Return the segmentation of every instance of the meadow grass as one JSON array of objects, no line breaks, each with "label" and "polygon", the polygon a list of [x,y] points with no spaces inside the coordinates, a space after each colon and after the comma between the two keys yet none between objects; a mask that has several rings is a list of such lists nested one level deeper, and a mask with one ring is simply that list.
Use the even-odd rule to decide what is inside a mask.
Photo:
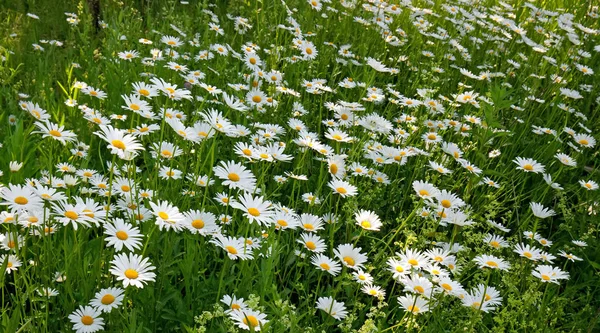
[{"label": "meadow grass", "polygon": [[253,331],[282,332],[594,332],[600,327],[599,166],[600,96],[598,87],[600,14],[592,1],[350,1],[109,1],[101,1],[97,29],[87,1],[29,1],[0,4],[0,262],[5,274],[0,276],[2,329],[6,332],[220,332]]}]

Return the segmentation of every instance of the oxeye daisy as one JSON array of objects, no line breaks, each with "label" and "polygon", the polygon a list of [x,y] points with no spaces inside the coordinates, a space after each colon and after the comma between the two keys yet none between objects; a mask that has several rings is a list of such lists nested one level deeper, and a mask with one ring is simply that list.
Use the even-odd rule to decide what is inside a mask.
[{"label": "oxeye daisy", "polygon": [[596,139],[590,135],[584,134],[574,134],[573,137],[576,143],[583,147],[589,148],[593,148],[596,144]]},{"label": "oxeye daisy", "polygon": [[301,228],[308,232],[316,232],[316,231],[324,229],[323,224],[323,219],[318,216],[306,213],[302,213],[298,218],[298,221],[300,225]]},{"label": "oxeye daisy", "polygon": [[290,230],[296,229],[299,225],[299,223],[295,216],[292,214],[281,211],[276,213],[273,217],[274,225],[275,223],[275,228],[278,230],[285,230],[292,229]]},{"label": "oxeye daisy", "polygon": [[514,249],[513,251],[521,256],[533,261],[540,259],[540,250],[525,244],[517,244]]},{"label": "oxeye daisy", "polygon": [[354,196],[357,194],[357,187],[356,187],[345,181],[337,179],[332,179],[328,184],[329,187],[333,190],[334,194],[338,194],[343,197]]},{"label": "oxeye daisy", "polygon": [[316,304],[316,308],[323,311],[337,320],[343,320],[347,315],[345,304],[343,302],[339,302],[335,300],[331,297],[319,297]]},{"label": "oxeye daisy", "polygon": [[510,268],[510,264],[504,260],[500,258],[494,256],[482,254],[475,257],[473,261],[475,261],[480,268],[486,268],[497,269],[505,271]]},{"label": "oxeye daisy", "polygon": [[235,260],[239,259],[244,260],[252,259],[253,255],[251,249],[247,248],[247,247],[243,238],[241,239],[236,238],[217,234],[210,242],[221,248],[227,252],[227,255],[230,259]]},{"label": "oxeye daisy", "polygon": [[578,180],[579,184],[584,188],[591,191],[592,190],[597,190],[599,187],[598,183],[594,182],[596,181],[588,180],[589,181],[582,180]]},{"label": "oxeye daisy", "polygon": [[382,224],[377,214],[371,211],[365,210],[359,210],[354,216],[357,224],[363,229],[373,231],[379,231]]},{"label": "oxeye daisy", "polygon": [[334,276],[337,276],[341,270],[341,264],[322,254],[318,253],[311,257],[311,263],[319,269],[328,273]]},{"label": "oxeye daisy", "polygon": [[508,246],[508,244],[505,239],[501,236],[489,234],[484,238],[483,242],[496,249],[498,249],[503,248]]},{"label": "oxeye daisy", "polygon": [[111,153],[118,155],[121,159],[130,160],[136,156],[138,150],[144,150],[144,147],[138,142],[136,137],[122,130],[116,129],[111,126],[100,126],[100,131],[94,133],[108,143],[108,147],[111,151]]},{"label": "oxeye daisy", "polygon": [[140,232],[139,228],[135,227],[119,218],[115,218],[112,223],[104,223],[105,234],[108,236],[104,239],[108,242],[107,246],[113,246],[117,251],[121,251],[124,245],[130,252],[142,247],[141,239],[144,237]]},{"label": "oxeye daisy", "polygon": [[361,247],[355,247],[351,244],[340,244],[334,251],[334,253],[339,260],[347,267],[355,270],[363,267],[363,265],[367,260],[367,256],[359,252],[361,251]]},{"label": "oxeye daisy", "polygon": [[6,255],[7,254],[0,256],[0,264],[4,265],[5,263],[6,267],[5,272],[10,275],[13,271],[17,271],[19,267],[21,267],[22,263],[18,258],[18,257],[12,254]]},{"label": "oxeye daisy", "polygon": [[404,296],[398,297],[398,302],[402,308],[414,315],[430,311],[429,310],[429,306],[427,300],[418,295],[408,295]]},{"label": "oxeye daisy", "polygon": [[3,200],[0,205],[8,206],[9,209],[13,211],[28,210],[38,210],[43,208],[43,200],[32,191],[29,187],[25,186],[9,184],[9,186],[4,188],[0,186],[0,196]]},{"label": "oxeye daisy", "polygon": [[255,222],[260,225],[268,225],[272,223],[273,209],[271,202],[264,200],[262,196],[253,197],[253,195],[249,193],[243,193],[238,199],[238,200],[230,203],[231,207],[244,211],[244,215],[251,223]]},{"label": "oxeye daisy", "polygon": [[517,169],[525,171],[525,172],[542,173],[545,171],[545,167],[541,164],[534,160],[529,158],[516,157],[516,159],[512,161],[518,165]]},{"label": "oxeye daisy", "polygon": [[223,185],[227,186],[233,189],[242,189],[245,191],[249,192],[253,191],[256,186],[256,179],[253,173],[245,167],[240,163],[236,163],[232,161],[226,162],[222,161],[220,165],[214,168],[214,174],[218,177],[223,180]]},{"label": "oxeye daisy", "polygon": [[535,216],[542,219],[556,215],[555,211],[551,209],[544,207],[542,204],[534,202],[530,202],[530,207],[534,216]]},{"label": "oxeye daisy", "polygon": [[235,322],[240,328],[254,332],[260,331],[265,324],[269,322],[266,318],[266,315],[258,311],[247,308],[243,309],[235,310],[229,313],[229,315]]},{"label": "oxeye daisy", "polygon": [[68,142],[73,142],[77,140],[77,136],[71,131],[64,129],[64,126],[60,126],[49,121],[43,122],[36,122],[35,124],[39,129],[38,131],[34,131],[31,133],[41,133],[44,138],[50,137],[60,142],[64,145]]},{"label": "oxeye daisy", "polygon": [[417,294],[422,296],[428,298],[430,297],[433,285],[427,278],[415,274],[411,275],[402,277],[399,281],[404,285],[404,291]]},{"label": "oxeye daisy", "polygon": [[102,313],[100,309],[90,306],[81,306],[68,316],[69,319],[73,325],[73,329],[78,333],[91,333],[99,331],[104,329],[104,319],[100,317]]},{"label": "oxeye daisy", "polygon": [[315,234],[311,233],[302,233],[297,241],[298,242],[311,252],[320,253],[324,252],[327,248],[324,240]]},{"label": "oxeye daisy", "polygon": [[220,227],[216,223],[216,216],[209,212],[200,211],[196,210],[192,210],[184,213],[185,218],[183,224],[187,227],[190,232],[200,234],[204,236],[211,234],[215,234],[220,231]]},{"label": "oxeye daisy", "polygon": [[124,298],[124,294],[125,290],[118,288],[105,288],[96,293],[94,297],[89,304],[95,307],[102,312],[107,313],[115,309],[120,307]]},{"label": "oxeye daisy", "polygon": [[171,205],[168,201],[160,201],[157,203],[149,202],[152,209],[152,213],[156,216],[156,223],[159,227],[160,230],[164,229],[168,230],[172,229],[176,231],[179,231],[185,227],[182,223],[184,219],[184,215],[180,213],[179,209],[175,206]]},{"label": "oxeye daisy", "polygon": [[123,281],[124,288],[131,285],[141,289],[150,281],[155,281],[156,274],[153,272],[155,268],[148,260],[148,258],[143,258],[142,256],[131,253],[127,254],[121,253],[122,254],[117,254],[111,262],[112,265],[110,269],[110,273],[116,276],[118,281]]},{"label": "oxeye daisy", "polygon": [[541,282],[548,283],[548,282],[552,283],[559,284],[559,280],[569,279],[569,273],[564,271],[559,268],[546,265],[541,265],[536,267],[536,269],[532,271],[532,275],[540,279]]},{"label": "oxeye daisy", "polygon": [[418,196],[424,199],[431,200],[433,200],[440,192],[438,189],[431,184],[421,181],[413,181],[412,186]]},{"label": "oxeye daisy", "polygon": [[228,314],[233,311],[240,310],[246,310],[249,306],[244,302],[244,298],[237,298],[234,294],[233,296],[229,295],[224,295],[221,299],[220,301],[225,304],[229,308],[224,312]]}]

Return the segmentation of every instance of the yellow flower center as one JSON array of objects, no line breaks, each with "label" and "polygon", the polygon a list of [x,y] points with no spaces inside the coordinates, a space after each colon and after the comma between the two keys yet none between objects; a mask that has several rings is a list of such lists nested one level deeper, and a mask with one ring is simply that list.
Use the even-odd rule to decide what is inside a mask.
[{"label": "yellow flower center", "polygon": [[124,273],[127,278],[130,279],[137,279],[139,275],[137,271],[133,269],[126,269]]},{"label": "yellow flower center", "polygon": [[81,317],[81,321],[84,325],[88,325],[88,326],[93,324],[94,320],[91,316],[87,315],[85,315]]},{"label": "yellow flower center", "polygon": [[226,249],[228,253],[235,255],[239,253],[238,252],[236,248],[232,246],[226,246],[225,249]]},{"label": "yellow flower center", "polygon": [[416,266],[418,265],[418,261],[415,259],[409,259],[408,262],[411,266]]},{"label": "yellow flower center", "polygon": [[123,192],[128,192],[130,191],[130,187],[127,185],[123,185],[122,184],[121,189]]},{"label": "yellow flower center", "polygon": [[205,223],[204,222],[202,219],[195,219],[197,220],[193,220],[191,224],[194,228],[199,229],[205,228],[204,227]]},{"label": "yellow flower center", "polygon": [[348,256],[347,256],[343,258],[343,261],[349,266],[354,266],[355,264],[355,260],[352,258]]},{"label": "yellow flower center", "polygon": [[169,218],[169,215],[166,213],[161,211],[161,212],[158,213],[158,215],[161,219],[166,220],[170,219]]},{"label": "yellow flower center", "polygon": [[525,164],[523,167],[524,170],[531,171],[533,170],[533,166],[530,164]]},{"label": "yellow flower center", "polygon": [[56,137],[62,137],[62,135],[59,131],[55,130],[50,130],[48,133],[53,136]]},{"label": "yellow flower center", "polygon": [[366,220],[361,222],[361,226],[366,229],[371,228],[371,223],[368,221]]},{"label": "yellow flower center", "polygon": [[424,293],[424,288],[421,286],[417,286],[413,288],[415,289],[414,290],[418,292],[419,293]]},{"label": "yellow flower center", "polygon": [[489,243],[492,247],[497,248],[501,247],[500,246],[499,242],[497,241],[492,241]]},{"label": "yellow flower center", "polygon": [[231,181],[238,182],[240,180],[240,176],[238,174],[234,173],[229,173],[228,175],[228,179]]},{"label": "yellow flower center", "polygon": [[110,143],[115,147],[119,149],[124,150],[126,149],[126,148],[125,144],[120,140],[114,140]]},{"label": "yellow flower center", "polygon": [[498,264],[496,262],[492,261],[487,261],[486,264],[487,266],[494,267],[498,267]]},{"label": "yellow flower center", "polygon": [[254,316],[249,315],[245,315],[245,316],[243,319],[243,323],[248,326],[251,327],[255,327],[259,326],[259,324],[258,319]]},{"label": "yellow flower center", "polygon": [[451,201],[446,199],[445,199],[441,201],[441,205],[445,208],[450,208],[451,206]]},{"label": "yellow flower center", "polygon": [[280,226],[284,227],[288,226],[288,224],[285,220],[281,219],[282,220],[278,220],[277,223]]},{"label": "yellow flower center", "polygon": [[446,283],[444,283],[440,286],[442,286],[442,288],[448,291],[451,291],[453,289],[451,285]]},{"label": "yellow flower center", "polygon": [[340,187],[336,188],[336,191],[341,194],[346,194],[347,192],[347,190],[343,187]]},{"label": "yellow flower center", "polygon": [[105,294],[101,299],[101,303],[105,305],[108,305],[113,303],[115,299],[115,297],[114,296],[110,294]]},{"label": "yellow flower center", "polygon": [[548,281],[552,278],[551,277],[545,274],[542,274],[541,277],[543,280]]},{"label": "yellow flower center", "polygon": [[332,136],[334,140],[340,141],[342,140],[342,136],[338,134],[336,134]]},{"label": "yellow flower center", "polygon": [[25,205],[29,202],[28,199],[22,196],[19,196],[14,199],[14,201],[15,203],[21,205]]},{"label": "yellow flower center", "polygon": [[408,307],[407,310],[413,313],[418,313],[420,310],[420,308],[415,305],[415,306],[412,305]]},{"label": "yellow flower center", "polygon": [[127,240],[129,236],[128,235],[125,231],[119,230],[121,231],[117,231],[115,235],[120,240]]},{"label": "yellow flower center", "polygon": [[327,271],[331,269],[331,267],[326,263],[321,263],[320,266],[322,268],[325,270],[327,270]]},{"label": "yellow flower center", "polygon": [[258,209],[254,208],[248,208],[248,213],[253,216],[255,217],[260,216],[260,211]]},{"label": "yellow flower center", "polygon": [[69,218],[70,219],[74,220],[78,219],[79,215],[77,212],[71,210],[64,212],[65,217]]}]

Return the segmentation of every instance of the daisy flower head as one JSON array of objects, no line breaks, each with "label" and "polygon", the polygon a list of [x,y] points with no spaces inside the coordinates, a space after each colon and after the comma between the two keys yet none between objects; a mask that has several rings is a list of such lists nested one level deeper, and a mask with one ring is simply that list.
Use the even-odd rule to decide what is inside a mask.
[{"label": "daisy flower head", "polygon": [[342,262],[343,265],[354,270],[358,269],[363,268],[363,264],[367,261],[367,256],[361,253],[360,254],[361,248],[359,247],[355,248],[352,244],[340,244],[334,251],[334,253],[338,259]]},{"label": "daisy flower head", "polygon": [[530,207],[532,211],[533,215],[541,219],[547,218],[556,215],[556,213],[554,210],[544,207],[542,204],[534,202],[530,202]]},{"label": "daisy flower head", "polygon": [[2,200],[1,205],[9,206],[8,207],[11,211],[32,210],[38,210],[43,208],[43,200],[33,192],[30,188],[26,186],[9,184],[8,187],[0,187],[0,197]]},{"label": "daisy flower head", "polygon": [[248,219],[251,224],[255,222],[260,225],[268,225],[272,223],[272,217],[274,214],[273,207],[270,201],[264,200],[264,198],[260,196],[255,197],[250,193],[243,193],[237,200],[230,203],[231,207],[244,211],[244,216]]},{"label": "daisy flower head", "polygon": [[260,312],[249,308],[235,310],[229,313],[229,316],[233,319],[237,326],[245,330],[249,330],[253,332],[261,331],[259,330],[269,321],[266,319],[266,315]]},{"label": "daisy flower head", "polygon": [[171,205],[168,201],[160,201],[157,203],[150,202],[152,212],[156,217],[156,224],[158,225],[160,230],[166,229],[167,230],[172,230],[179,231],[184,228],[182,221],[184,220],[184,216],[179,210],[176,206]]},{"label": "daisy flower head", "polygon": [[121,251],[125,246],[129,251],[133,251],[142,247],[141,241],[143,236],[140,232],[139,228],[135,227],[119,218],[115,218],[113,223],[104,223],[105,234],[108,236],[104,239],[108,242],[107,246],[113,246],[117,251]]},{"label": "daisy flower head", "polygon": [[536,269],[532,271],[532,275],[540,279],[544,283],[552,283],[559,284],[559,280],[564,280],[569,279],[569,273],[564,271],[559,268],[548,265],[541,265],[536,267]]},{"label": "daisy flower head", "polygon": [[379,231],[382,224],[377,214],[371,211],[365,210],[360,210],[355,213],[355,218],[356,222],[362,229],[366,230],[375,231]]},{"label": "daisy flower head", "polygon": [[348,182],[342,180],[336,179],[332,179],[328,184],[329,187],[333,190],[334,194],[338,194],[344,198],[349,196],[353,196],[357,195],[358,191],[357,192],[357,187],[352,185]]},{"label": "daisy flower head", "polygon": [[31,133],[41,133],[43,138],[50,137],[60,142],[64,145],[68,142],[76,142],[77,138],[76,134],[71,131],[64,129],[64,126],[60,126],[49,121],[42,122],[36,122],[35,125],[40,129]]},{"label": "daisy flower head", "polygon": [[211,243],[221,248],[227,252],[227,255],[230,259],[235,260],[239,259],[244,260],[252,259],[253,255],[250,248],[247,245],[243,238],[236,238],[228,236],[217,234],[214,238],[210,240]]},{"label": "daisy flower head", "polygon": [[224,312],[228,314],[233,311],[240,310],[244,310],[248,308],[248,305],[244,302],[244,298],[238,298],[234,295],[225,295],[219,300],[229,308]]},{"label": "daisy flower head", "polygon": [[485,268],[498,269],[503,271],[507,271],[510,267],[509,263],[502,259],[491,255],[487,255],[483,254],[484,255],[479,255],[475,257],[473,261],[475,261],[480,268]]},{"label": "daisy flower head", "polygon": [[541,252],[540,250],[525,244],[520,243],[520,244],[515,245],[515,247],[513,251],[521,256],[533,261],[535,261],[541,258]]},{"label": "daisy flower head", "polygon": [[142,256],[131,253],[127,254],[121,253],[116,255],[114,259],[111,262],[112,265],[110,269],[111,274],[115,275],[118,281],[123,281],[124,287],[133,286],[141,288],[150,281],[155,281],[156,274],[154,273],[155,267],[149,262],[148,258],[143,258]]},{"label": "daisy flower head", "polygon": [[433,200],[434,198],[440,194],[440,192],[436,187],[429,183],[421,181],[413,181],[412,186],[418,196],[421,198],[429,200]]},{"label": "daisy flower head", "polygon": [[320,253],[324,252],[327,248],[325,242],[322,238],[317,235],[313,233],[302,233],[297,241],[297,242],[301,244],[308,250],[315,253]]},{"label": "daisy flower head", "polygon": [[342,302],[338,302],[331,297],[318,297],[316,304],[316,308],[321,310],[328,314],[337,320],[343,320],[347,315],[345,304]]},{"label": "daisy flower head", "polygon": [[407,295],[398,297],[398,302],[402,308],[414,315],[415,315],[429,311],[429,307],[428,300],[418,295]]},{"label": "daisy flower head", "polygon": [[597,190],[599,187],[598,183],[594,182],[596,181],[589,180],[587,181],[583,180],[579,180],[578,183],[584,188],[591,191],[593,190]]},{"label": "daisy flower head", "polygon": [[112,154],[116,154],[120,158],[126,160],[131,160],[136,156],[139,150],[144,150],[143,145],[137,141],[137,137],[131,134],[127,134],[127,131],[116,129],[108,124],[108,126],[100,125],[100,131],[94,133],[108,143],[107,148],[110,149]]},{"label": "daisy flower head", "polygon": [[69,319],[73,325],[73,329],[78,333],[91,333],[99,331],[104,329],[104,320],[101,316],[102,312],[101,310],[92,306],[80,306],[80,307],[68,316]]},{"label": "daisy flower head", "polygon": [[105,288],[96,293],[94,297],[89,304],[103,312],[107,313],[117,308],[121,305],[125,295],[124,294],[125,290],[121,288]]},{"label": "daisy flower head", "polygon": [[315,266],[320,270],[328,273],[334,276],[336,276],[340,273],[341,269],[341,265],[337,262],[333,260],[325,255],[318,253],[311,257],[311,263]]},{"label": "daisy flower head", "polygon": [[534,160],[529,158],[516,157],[516,159],[512,161],[518,165],[517,169],[525,171],[525,172],[542,173],[545,171],[545,167],[541,164]]}]

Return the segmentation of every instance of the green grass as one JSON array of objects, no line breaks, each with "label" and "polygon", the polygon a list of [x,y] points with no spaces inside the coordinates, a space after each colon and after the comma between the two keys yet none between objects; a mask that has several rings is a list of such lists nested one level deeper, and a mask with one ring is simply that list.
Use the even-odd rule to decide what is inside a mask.
[{"label": "green grass", "polygon": [[[0,181],[8,194],[11,188],[37,182],[69,180],[56,166],[66,162],[78,170],[91,169],[104,176],[112,197],[74,173],[78,184],[56,188],[70,205],[87,198],[109,209],[110,215],[101,223],[63,225],[55,203],[44,201],[39,222],[15,223],[27,213],[0,206],[3,236],[23,238],[15,247],[0,249],[0,255],[14,255],[23,265],[0,277],[1,325],[5,332],[68,332],[74,328],[68,317],[81,306],[88,306],[100,289],[124,288],[123,304],[102,315],[104,330],[111,332],[218,332],[243,331],[226,311],[229,307],[220,301],[225,294],[244,298],[248,308],[267,316],[255,329],[270,332],[439,332],[444,331],[592,332],[600,328],[600,253],[598,249],[600,190],[586,190],[578,181],[600,181],[598,144],[585,148],[563,129],[567,127],[600,140],[599,66],[598,33],[586,33],[575,24],[600,31],[598,19],[590,16],[591,7],[574,1],[536,1],[535,6],[559,13],[573,13],[573,31],[582,43],[575,45],[553,15],[545,21],[530,19],[533,10],[514,0],[512,15],[496,1],[454,6],[488,15],[477,20],[448,14],[441,1],[413,1],[414,11],[400,4],[401,14],[387,14],[390,34],[398,37],[398,46],[386,42],[376,24],[364,25],[354,19],[360,17],[370,22],[374,15],[360,4],[346,8],[336,0],[317,11],[306,1],[224,1],[210,7],[210,1],[183,3],[172,1],[101,1],[101,19],[107,26],[95,32],[87,2],[26,1],[0,4],[0,98]],[[450,242],[461,244],[462,250],[451,253],[456,259],[448,276],[469,292],[481,284],[486,291],[493,287],[499,292],[500,302],[487,313],[439,290],[427,295],[429,311],[414,315],[399,304],[398,297],[415,295],[405,290],[406,281],[394,277],[387,262],[408,250],[424,252]],[[324,240],[324,254],[343,267],[335,277],[311,264],[312,253],[298,242],[303,228],[277,230],[275,220],[263,225],[251,223],[242,210],[218,202],[217,193],[240,199],[244,191],[229,188],[214,172],[223,160],[242,163],[257,183],[249,192],[271,202],[274,210],[336,218],[315,233]],[[232,217],[232,223],[217,222],[225,235],[260,243],[249,260],[228,259],[226,250],[211,242],[216,236],[161,229],[149,203],[168,202],[182,212],[198,210]],[[184,89],[184,78],[166,65],[171,61],[206,74],[200,81],[242,100],[249,110],[241,113],[226,105],[222,93],[214,96],[198,85],[189,87],[193,100],[172,100],[163,93],[147,100],[157,117],[153,121],[123,108],[135,82],[151,83],[149,74]],[[65,105],[67,98],[99,111],[102,116],[127,115],[126,121],[108,120],[113,127],[126,130],[154,123],[160,129],[137,139],[144,148],[133,160],[120,159],[96,133],[101,129],[78,108]],[[251,85],[251,70],[232,54],[196,61],[198,53],[220,43],[243,55],[245,43],[255,43],[263,72],[280,71],[284,81],[273,85],[266,75],[257,88],[278,103],[258,109],[244,91],[235,91],[229,84]],[[325,137],[335,113],[327,105],[341,102],[359,102],[364,110],[352,112],[357,121],[374,114],[408,135],[395,141],[355,123],[338,127],[355,141],[339,142]],[[185,140],[164,120],[164,107],[181,111],[186,127],[206,120],[202,115],[214,108],[233,124],[243,126],[252,134],[241,137],[226,135],[213,126],[212,137],[196,142]],[[429,218],[420,215],[428,205],[412,187],[415,181],[424,181],[458,196],[468,205],[459,209],[474,223],[468,227],[449,224],[431,209]],[[133,253],[148,259],[156,276],[141,288],[126,287],[109,271],[117,253]],[[72,153],[77,143],[62,144],[37,132],[36,119],[19,105],[24,101],[36,103],[48,113],[51,121],[74,133],[87,154],[82,158]],[[369,296],[333,252],[343,244],[351,244],[368,258],[363,268],[386,296]],[[143,237],[138,249],[118,251],[107,243],[103,224],[114,224],[118,218],[138,228]],[[236,143],[251,144],[260,135],[258,150],[270,143],[284,147],[291,161],[248,160],[234,153]],[[357,188],[357,196],[341,197],[328,186],[337,170],[330,164],[343,154],[348,174],[342,179]],[[165,51],[162,35],[176,36],[183,42],[176,60],[165,56],[149,67],[141,62],[155,48]],[[442,149],[441,143],[425,143],[428,132],[461,148],[464,159],[483,171],[475,175]],[[291,28],[288,11],[319,54],[312,60],[303,60]],[[539,174],[517,170],[516,157],[535,159],[563,190],[553,189]],[[330,154],[299,145],[300,133],[288,124],[291,118],[299,119]],[[331,297],[344,304],[348,314],[340,321],[315,307],[319,297]],[[550,265],[569,273],[569,278],[548,284],[531,274],[539,265]],[[520,242],[556,256],[552,263],[526,259],[512,250]],[[514,20],[532,42],[545,47],[545,53],[536,51],[510,28],[491,19],[493,14]],[[364,230],[354,218],[360,210],[373,211],[383,223],[379,231]],[[483,254],[501,258],[511,265],[507,271],[479,267],[473,259]],[[155,157],[152,146],[164,141],[177,145],[183,154],[167,160]],[[422,102],[433,100],[445,109],[434,113],[427,106],[405,106],[394,92]],[[557,213],[543,220],[534,216],[529,203],[538,202]],[[107,99],[94,98],[73,85],[80,81],[107,93]],[[247,18],[252,27],[244,34],[237,33],[228,15]],[[502,236],[509,245],[496,250],[483,241],[487,234]],[[182,178],[166,180],[159,176],[162,165],[183,172]],[[524,236],[524,231],[534,231],[553,243],[548,248]],[[379,72],[367,64],[367,58],[374,58],[398,73]],[[455,94],[478,93],[476,105],[456,102]],[[270,140],[260,128],[274,124],[286,130]],[[116,194],[117,169],[133,190]],[[199,187],[185,176],[208,176],[215,184]],[[488,69],[493,77],[482,80],[461,75],[460,67],[479,75]],[[353,162],[373,172],[374,177],[351,175]],[[576,167],[564,166],[554,154],[565,153],[578,162]],[[314,94],[303,83],[317,78],[327,82]],[[208,9],[218,20],[224,36],[210,29]],[[141,56],[130,61],[119,59],[118,52],[137,50]],[[577,89],[583,98],[574,100],[561,93],[560,88]],[[453,171],[446,176],[428,167],[431,160]],[[382,102],[368,101],[372,86],[381,89]],[[348,77],[364,85],[349,89],[337,85]],[[470,125],[466,131],[438,125],[452,121]],[[424,269],[411,269],[438,286],[438,279]],[[32,232],[51,225],[57,231],[44,237]],[[355,57],[344,58],[337,51],[347,43]],[[67,24],[65,12],[78,14],[78,25]],[[533,133],[535,126],[554,130],[557,135]],[[39,294],[40,288],[51,288],[59,294],[49,297]],[[558,254],[561,250],[583,259],[572,262]],[[309,192],[321,202],[310,204],[301,197]],[[416,15],[416,8],[430,9],[438,15]],[[16,173],[9,170],[9,161],[24,163]],[[485,176],[501,185],[497,188],[480,183]],[[586,76],[575,64],[585,65],[595,73]],[[138,196],[144,190],[155,191],[152,200]],[[469,55],[463,57],[450,40],[464,47]],[[278,86],[294,90],[298,96],[277,91]],[[503,224],[508,233],[492,226],[487,220]],[[413,124],[399,119],[405,114],[417,119]],[[148,208],[145,222],[134,217]],[[296,180],[288,174],[306,175],[309,180]],[[137,42],[141,37],[153,41],[152,46]],[[2,269],[9,269],[7,257],[2,256]],[[448,39],[430,36],[447,31]],[[276,175],[288,178],[283,184],[275,181]],[[573,240],[585,241],[586,247],[575,246]],[[40,41],[62,41],[62,47]],[[45,51],[35,51],[32,44],[40,44]],[[121,199],[136,205],[128,210]],[[553,75],[559,75],[564,83],[555,83]],[[562,41],[546,43],[553,35]],[[298,104],[308,112],[298,115]],[[428,24],[427,34],[418,25]],[[38,14],[39,21],[25,14]]]}]

